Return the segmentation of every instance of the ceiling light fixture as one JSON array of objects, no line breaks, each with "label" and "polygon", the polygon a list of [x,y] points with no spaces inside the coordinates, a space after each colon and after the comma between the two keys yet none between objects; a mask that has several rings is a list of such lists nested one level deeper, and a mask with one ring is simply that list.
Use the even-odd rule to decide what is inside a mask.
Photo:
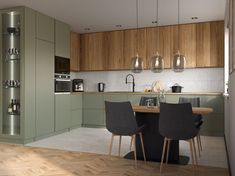
[{"label": "ceiling light fixture", "polygon": [[139,35],[138,28],[139,26],[138,21],[139,23],[138,18],[138,6],[139,8],[138,0],[136,0],[136,16],[137,24],[136,22],[137,26],[137,36],[136,41],[137,51],[136,56],[133,57],[131,61],[131,71],[134,73],[139,73],[143,71],[143,59],[139,56],[138,52],[139,48],[139,43],[138,45],[139,39]]},{"label": "ceiling light fixture", "polygon": [[[164,67],[164,62],[163,57],[159,55],[158,49],[157,49],[155,55],[151,58],[150,63],[150,67],[151,71],[155,73],[159,73],[163,71]],[[156,0],[156,20],[155,22],[158,22],[159,10],[158,0]],[[157,38],[159,42],[159,28],[158,23],[155,24],[157,24],[156,29],[157,27]],[[157,48],[158,48],[158,44],[157,43]],[[157,42],[157,40],[155,41]]]},{"label": "ceiling light fixture", "polygon": [[191,17],[192,20],[197,20],[199,18],[195,16],[196,17]]},{"label": "ceiling light fixture", "polygon": [[186,62],[185,56],[180,54],[179,47],[180,49],[180,31],[179,27],[180,23],[180,0],[178,0],[178,51],[174,54],[173,61],[173,70],[176,72],[180,72],[184,71],[185,66]]},{"label": "ceiling light fixture", "polygon": [[115,27],[119,27],[118,28],[122,27],[122,25],[115,25]]}]

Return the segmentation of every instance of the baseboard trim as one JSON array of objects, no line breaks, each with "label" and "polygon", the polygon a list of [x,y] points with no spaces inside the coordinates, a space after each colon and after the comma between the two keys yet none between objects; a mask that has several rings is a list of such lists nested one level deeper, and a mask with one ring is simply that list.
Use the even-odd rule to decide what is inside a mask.
[{"label": "baseboard trim", "polygon": [[232,176],[231,167],[230,166],[230,162],[228,150],[226,139],[225,135],[224,134],[224,139],[226,151],[227,160],[229,173],[229,176]]}]

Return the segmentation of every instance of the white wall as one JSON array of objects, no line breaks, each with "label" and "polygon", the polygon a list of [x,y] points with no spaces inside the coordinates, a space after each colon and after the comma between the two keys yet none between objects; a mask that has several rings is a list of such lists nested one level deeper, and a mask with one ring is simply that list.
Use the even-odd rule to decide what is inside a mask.
[{"label": "white wall", "polygon": [[[161,81],[166,91],[171,89],[170,88],[173,84],[177,83],[184,87],[182,90],[184,92],[223,92],[224,88],[224,68],[205,68],[201,69],[185,69],[185,72],[177,73],[168,68],[161,73],[153,73],[147,69],[141,73],[137,74],[133,74],[135,78],[136,87],[136,91],[143,91],[146,86],[151,86],[154,81],[159,80]],[[97,82],[104,82],[106,85],[105,91],[131,91],[131,85],[125,85],[125,78],[127,74],[132,73],[129,71],[98,71],[96,72],[87,72],[71,73],[72,79],[76,78],[80,78],[84,79],[85,87],[85,91],[97,91]]]}]

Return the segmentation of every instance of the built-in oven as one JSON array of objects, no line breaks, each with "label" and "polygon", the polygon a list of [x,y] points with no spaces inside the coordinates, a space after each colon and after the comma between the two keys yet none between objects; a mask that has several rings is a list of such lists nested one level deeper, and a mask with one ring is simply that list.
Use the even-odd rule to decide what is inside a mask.
[{"label": "built-in oven", "polygon": [[71,92],[71,82],[70,75],[67,75],[55,74],[54,82],[55,84],[55,91],[56,93],[60,92],[63,93],[67,92]]}]

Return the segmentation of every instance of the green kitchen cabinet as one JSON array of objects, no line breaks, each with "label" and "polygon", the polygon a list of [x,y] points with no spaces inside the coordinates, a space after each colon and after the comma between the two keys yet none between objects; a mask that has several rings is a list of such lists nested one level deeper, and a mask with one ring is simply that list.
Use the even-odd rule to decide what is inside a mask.
[{"label": "green kitchen cabinet", "polygon": [[56,20],[55,21],[55,55],[58,56],[68,58],[70,58],[70,26],[60,21]]},{"label": "green kitchen cabinet", "polygon": [[84,93],[83,100],[83,105],[84,109],[88,109],[86,108],[93,109],[100,109],[104,107],[104,97],[102,93]]},{"label": "green kitchen cabinet", "polygon": [[103,93],[84,93],[83,98],[83,126],[90,127],[101,127],[105,125],[104,112],[104,97]]},{"label": "green kitchen cabinet", "polygon": [[70,127],[71,115],[70,98],[70,94],[59,94],[55,95],[55,131],[59,131],[61,130],[68,129]]},{"label": "green kitchen cabinet", "polygon": [[36,38],[42,40],[48,41],[50,42],[54,42],[54,20],[53,18],[46,15],[42,14],[38,12],[36,12]]},{"label": "green kitchen cabinet", "polygon": [[53,132],[54,132],[54,45],[53,43],[37,39],[36,42],[36,137],[40,136],[47,135]]},{"label": "green kitchen cabinet", "polygon": [[152,95],[150,94],[139,94],[131,95],[133,94],[128,94],[128,101],[130,101],[132,105],[139,105],[140,100],[142,96],[145,97],[152,97]]},{"label": "green kitchen cabinet", "polygon": [[113,94],[104,94],[104,101],[119,102],[128,101],[128,98],[126,94],[118,94],[120,93],[116,94],[115,93]]},{"label": "green kitchen cabinet", "polygon": [[204,95],[196,95],[174,94],[167,94],[166,97],[166,102],[169,103],[178,103],[179,99],[179,97],[199,97],[200,99],[200,106],[203,107],[208,107],[213,108],[213,112],[209,114],[205,115],[203,115],[203,121],[204,121],[200,131],[200,134],[204,135],[215,136],[223,136],[224,134],[224,103],[223,96],[221,95],[208,95],[210,94]]},{"label": "green kitchen cabinet", "polygon": [[72,110],[71,113],[71,115],[70,128],[78,127],[82,126],[83,120],[83,110],[81,109],[75,109],[77,110]]},{"label": "green kitchen cabinet", "polygon": [[24,120],[24,124],[22,124],[23,129],[21,130],[24,130],[24,136],[25,140],[31,139],[35,137],[36,133],[35,122],[36,124],[36,103],[35,105],[36,99],[36,74],[35,70],[36,58],[35,59],[36,51],[36,20],[35,22],[36,16],[36,12],[33,10],[29,8],[24,8],[24,25],[25,25],[23,33],[24,35],[24,48],[25,46],[24,53],[24,57],[22,58],[23,62],[21,62],[21,90],[22,88],[21,97],[21,114]]},{"label": "green kitchen cabinet", "polygon": [[71,104],[70,102],[71,106],[71,115],[70,128],[78,127],[82,125],[83,121],[83,94],[81,93],[72,93],[71,96],[71,100],[70,98]]},{"label": "green kitchen cabinet", "polygon": [[83,109],[83,125],[89,127],[103,127],[105,124],[104,113],[104,109],[100,108],[101,109]]}]

